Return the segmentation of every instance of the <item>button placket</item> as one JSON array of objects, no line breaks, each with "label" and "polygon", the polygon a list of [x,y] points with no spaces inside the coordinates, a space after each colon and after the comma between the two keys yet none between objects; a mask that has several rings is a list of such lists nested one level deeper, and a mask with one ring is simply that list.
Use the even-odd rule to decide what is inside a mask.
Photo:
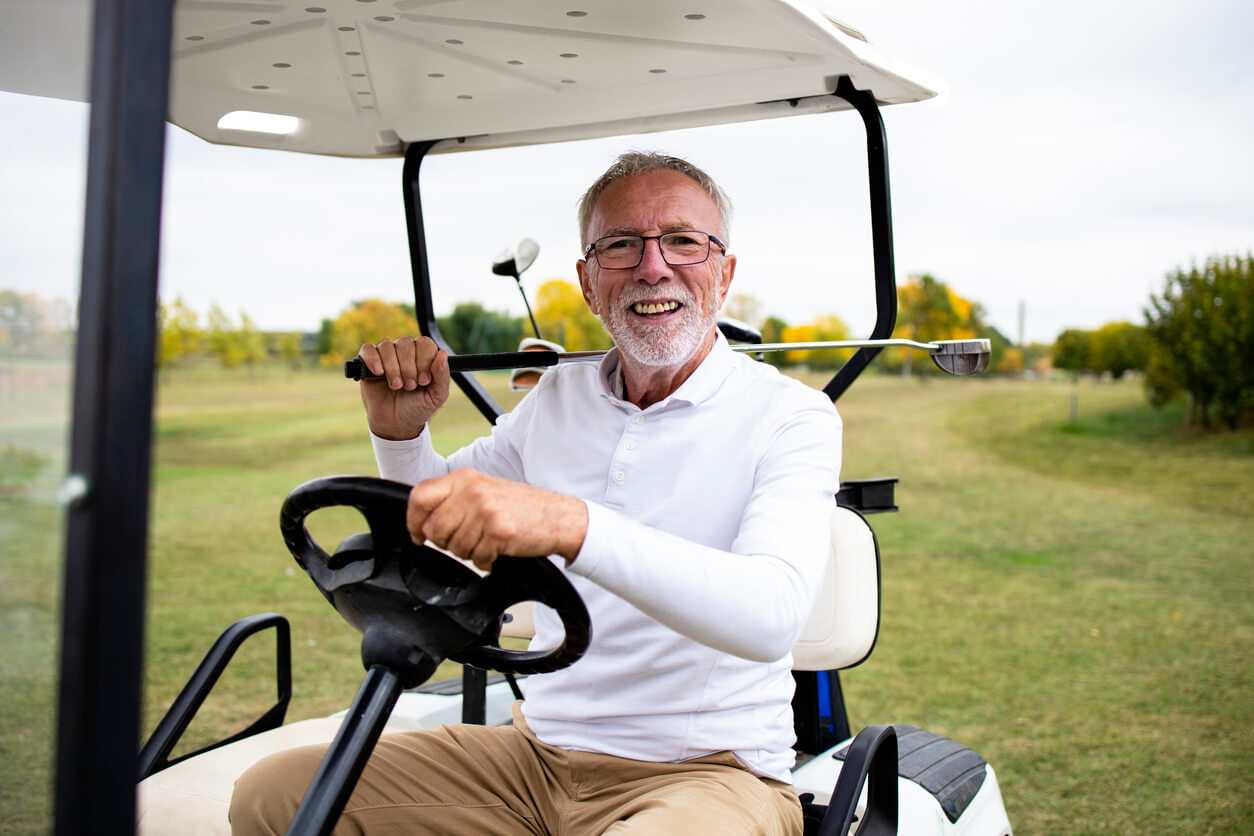
[{"label": "button placket", "polygon": [[634,426],[643,423],[643,416],[636,414],[624,422],[622,434],[614,454],[608,464],[606,496],[608,502],[620,505],[625,497],[620,488],[626,484],[630,467],[631,452],[635,450],[637,443],[632,437]]}]

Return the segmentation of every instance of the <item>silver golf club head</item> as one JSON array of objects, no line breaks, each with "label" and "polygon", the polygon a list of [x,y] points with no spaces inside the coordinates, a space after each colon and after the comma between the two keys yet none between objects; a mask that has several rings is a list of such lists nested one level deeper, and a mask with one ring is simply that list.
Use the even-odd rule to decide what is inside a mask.
[{"label": "silver golf club head", "polygon": [[497,255],[493,262],[492,270],[494,274],[513,277],[517,280],[534,262],[539,253],[539,244],[530,238],[523,238]]},{"label": "silver golf club head", "polygon": [[966,340],[953,340],[933,341],[937,347],[929,352],[931,358],[937,367],[950,375],[968,376],[982,372],[987,368],[991,354],[991,341],[987,339],[970,339]]}]

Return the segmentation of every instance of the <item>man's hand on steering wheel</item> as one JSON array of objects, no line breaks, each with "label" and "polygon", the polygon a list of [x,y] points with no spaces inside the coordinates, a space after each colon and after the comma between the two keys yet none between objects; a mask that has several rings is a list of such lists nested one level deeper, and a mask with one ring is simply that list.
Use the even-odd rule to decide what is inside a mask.
[{"label": "man's hand on steering wheel", "polygon": [[428,337],[402,337],[394,341],[385,339],[376,344],[363,344],[357,355],[369,370],[382,377],[361,380],[360,391],[371,431],[381,438],[393,440],[416,438],[431,418],[448,399],[450,376],[447,354]]},{"label": "man's hand on steering wheel", "polygon": [[410,493],[406,513],[406,525],[413,542],[420,544],[428,540],[460,557],[471,560],[480,570],[488,571],[498,556],[541,557],[557,554],[572,562],[581,548],[587,531],[587,509],[579,500],[521,483],[489,476],[474,470],[464,469],[417,484]]}]

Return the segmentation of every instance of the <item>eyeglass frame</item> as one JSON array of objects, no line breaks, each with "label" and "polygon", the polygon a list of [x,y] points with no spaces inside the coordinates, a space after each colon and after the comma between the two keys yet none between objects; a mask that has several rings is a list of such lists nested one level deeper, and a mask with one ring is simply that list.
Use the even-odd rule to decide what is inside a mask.
[{"label": "eyeglass frame", "polygon": [[[595,254],[596,244],[600,241],[610,238],[636,238],[641,240],[642,244],[639,253],[639,260],[634,264],[629,266],[613,267],[603,265],[597,257],[596,261],[600,269],[618,270],[635,269],[642,263],[648,240],[658,240],[659,252],[663,260],[668,266],[677,267],[684,267],[702,264],[709,260],[712,250],[709,244],[715,244],[719,247],[721,256],[727,256],[727,246],[715,235],[699,230],[674,230],[660,235],[648,236],[624,233],[602,236],[591,243],[584,249],[584,262],[588,260],[589,256]],[[684,233],[698,233],[707,236],[707,252],[704,258],[699,261],[673,264],[666,258],[666,254],[661,244],[661,239],[668,236]]]}]

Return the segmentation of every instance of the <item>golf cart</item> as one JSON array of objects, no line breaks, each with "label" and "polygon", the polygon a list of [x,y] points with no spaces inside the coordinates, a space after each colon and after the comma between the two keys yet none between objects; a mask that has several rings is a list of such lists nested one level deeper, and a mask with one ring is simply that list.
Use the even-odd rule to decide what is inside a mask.
[{"label": "golf cart", "polygon": [[[137,723],[147,506],[126,499],[148,494],[156,270],[164,118],[211,142],[340,156],[400,156],[417,316],[421,331],[439,342],[419,174],[429,156],[853,109],[865,125],[874,261],[875,324],[866,340],[822,345],[857,349],[822,389],[835,402],[886,345],[923,349],[948,373],[972,373],[987,363],[987,342],[913,343],[892,339],[896,305],[886,152],[879,106],[928,99],[933,90],[883,59],[857,32],[794,0],[730,0],[690,11],[665,0],[623,3],[366,0],[242,3],[101,0],[96,7],[91,99],[94,103],[70,476],[63,491],[68,518],[55,832],[128,832],[136,818],[132,789]],[[295,489],[282,507],[282,532],[290,550],[328,600],[362,633],[367,680],[344,718],[283,726],[290,686],[287,622],[270,615],[244,620],[225,632],[140,753],[140,821],[145,832],[191,832],[177,815],[191,815],[199,832],[221,832],[232,777],[267,750],[337,736],[291,833],[326,833],[383,728],[421,728],[452,720],[503,723],[521,676],[576,662],[588,639],[587,614],[546,561],[508,562],[485,578],[407,541],[398,525],[404,488],[369,478],[316,479]],[[865,514],[893,510],[892,479],[842,484],[827,583],[795,656],[798,790],[811,795],[814,832],[1010,834],[995,774],[978,754],[952,740],[909,726],[876,726],[851,736],[837,672],[868,657],[878,630],[879,554]],[[242,640],[271,629],[279,641],[278,703],[246,731],[175,762],[168,758],[178,737]],[[575,359],[550,350],[489,358],[453,356],[454,382],[489,422],[503,411],[475,376],[476,369],[544,368]],[[536,652],[495,647],[502,629],[523,634],[527,601],[554,607],[568,628],[563,647]],[[330,504],[357,507],[371,528],[329,553],[308,537],[304,517]],[[2,46],[12,55],[37,52],[38,34],[61,10],[36,2],[17,2]],[[15,92],[82,97],[64,75],[16,73],[0,82]],[[443,657],[467,663],[459,689],[423,685]],[[301,71],[272,84],[248,75],[293,67]],[[211,800],[208,811],[188,803],[193,796]],[[507,674],[489,683],[487,668]]]}]

